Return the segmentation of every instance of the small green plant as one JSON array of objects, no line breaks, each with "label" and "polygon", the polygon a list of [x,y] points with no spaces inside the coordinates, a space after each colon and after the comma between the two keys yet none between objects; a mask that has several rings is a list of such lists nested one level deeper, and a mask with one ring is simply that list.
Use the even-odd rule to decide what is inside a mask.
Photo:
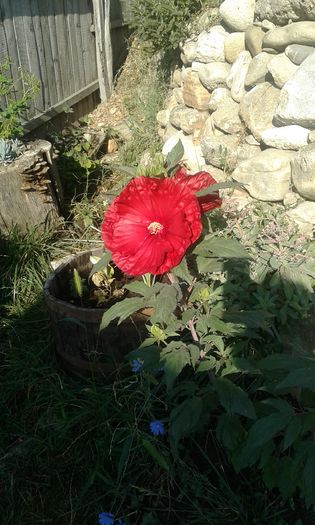
[{"label": "small green plant", "polygon": [[134,0],[132,4],[132,25],[137,31],[138,36],[143,40],[152,44],[154,50],[159,50],[168,51],[177,48],[181,39],[186,36],[187,27],[187,23],[191,18],[193,14],[200,10],[203,4],[201,0],[162,0],[158,1],[152,0]]},{"label": "small green plant", "polygon": [[[0,138],[5,139],[15,138],[23,135],[23,129],[21,121],[27,111],[29,102],[34,99],[39,91],[39,81],[31,73],[27,72],[21,68],[19,68],[19,75],[15,82],[10,75],[10,61],[8,60],[1,64],[0,65],[0,98],[4,98],[6,105],[4,106],[0,105]],[[17,85],[22,83],[23,91],[20,97],[16,99]]]},{"label": "small green plant", "polygon": [[24,148],[22,142],[17,139],[0,139],[0,164],[5,165],[9,164],[14,161],[19,154],[21,154]]}]

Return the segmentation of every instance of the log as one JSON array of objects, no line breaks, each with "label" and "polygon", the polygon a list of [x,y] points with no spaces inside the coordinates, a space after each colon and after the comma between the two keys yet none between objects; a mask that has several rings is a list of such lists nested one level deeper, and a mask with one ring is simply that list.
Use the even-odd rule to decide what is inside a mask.
[{"label": "log", "polygon": [[52,225],[57,222],[62,211],[63,201],[62,187],[52,149],[51,143],[45,140],[36,140],[27,144],[27,149],[13,162],[6,166],[0,166],[0,232],[6,233],[16,225],[22,233],[33,226],[42,228]]}]

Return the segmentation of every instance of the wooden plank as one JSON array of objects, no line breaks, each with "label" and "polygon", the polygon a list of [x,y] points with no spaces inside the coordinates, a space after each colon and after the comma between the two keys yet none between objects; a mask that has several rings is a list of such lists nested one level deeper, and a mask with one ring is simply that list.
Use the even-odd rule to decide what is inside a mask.
[{"label": "wooden plank", "polygon": [[[76,13],[76,5],[74,0],[67,0],[67,4],[65,6],[65,11],[64,16],[66,20],[67,28],[67,37],[69,48],[69,57],[70,59],[68,67],[71,71],[71,76],[73,79],[73,91],[77,91],[84,86],[84,76],[82,59],[79,54],[80,49],[81,45],[80,38],[80,22]],[[79,26],[75,27],[78,22]]]},{"label": "wooden plank", "polygon": [[16,45],[17,40],[15,30],[13,23],[13,18],[11,8],[11,4],[10,0],[1,0],[1,5],[4,18],[3,20],[3,24],[8,52],[8,57],[11,62],[10,71],[11,69],[11,76],[15,83],[16,91],[16,95],[11,98],[18,98],[18,93],[23,91],[23,86],[19,78],[18,68],[20,64],[19,59],[17,44]]},{"label": "wooden plank", "polygon": [[67,30],[66,19],[64,15],[64,4],[63,0],[54,0],[53,4],[55,13],[55,28],[57,48],[57,54],[60,66],[61,74],[60,80],[61,82],[61,98],[63,99],[70,96],[75,91],[74,86],[73,72],[70,70],[71,60],[67,35]]},{"label": "wooden plank", "polygon": [[94,20],[95,29],[96,47],[97,65],[101,100],[105,102],[112,92],[113,80],[112,55],[112,51],[110,33],[110,0],[93,0]]},{"label": "wooden plank", "polygon": [[89,5],[86,0],[83,0],[79,2],[81,25],[82,53],[82,58],[84,67],[86,84],[88,84],[97,79],[96,55],[95,38],[94,34],[91,32],[91,28],[93,21],[92,13],[89,9]]},{"label": "wooden plank", "polygon": [[49,0],[37,0],[37,8],[39,16],[41,29],[40,29],[42,37],[43,47],[43,56],[45,63],[45,67],[47,75],[47,90],[48,94],[46,94],[45,99],[45,110],[58,102],[58,96],[57,94],[55,65],[53,55],[51,42],[49,22],[49,14],[51,11],[49,4],[48,5]]},{"label": "wooden plank", "polygon": [[94,92],[98,90],[99,86],[98,79],[87,86],[83,88],[77,92],[61,101],[57,104],[53,106],[48,110],[40,115],[38,115],[23,125],[25,132],[29,132],[33,130],[47,122],[57,115],[64,112],[64,106],[71,106],[77,103]]},{"label": "wooden plank", "polygon": [[55,14],[52,9],[50,0],[40,0],[41,4],[42,3],[46,2],[48,28],[49,42],[51,50],[53,67],[54,71],[55,86],[56,90],[56,97],[55,104],[57,101],[62,99],[63,90],[61,69],[58,51],[57,37],[55,21]]}]

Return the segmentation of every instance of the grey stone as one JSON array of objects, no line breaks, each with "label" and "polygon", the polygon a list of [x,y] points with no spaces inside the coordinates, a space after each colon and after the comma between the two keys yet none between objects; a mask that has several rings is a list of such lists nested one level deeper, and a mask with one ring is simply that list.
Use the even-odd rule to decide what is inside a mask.
[{"label": "grey stone", "polygon": [[231,90],[231,96],[236,102],[240,102],[245,92],[245,80],[251,60],[251,54],[247,51],[242,51],[239,55],[237,59],[232,66],[229,74],[226,81],[227,85]]},{"label": "grey stone", "polygon": [[211,94],[211,98],[209,102],[209,108],[208,106],[209,111],[215,111],[219,108],[221,103],[222,103],[227,99],[228,99],[232,100],[230,92],[230,90],[224,87],[219,87],[215,89],[214,89]]},{"label": "grey stone", "polygon": [[196,55],[197,39],[196,38],[192,39],[189,39],[185,41],[182,47],[182,54],[184,55],[185,59],[184,61],[182,57],[182,61],[185,63],[190,63],[194,60],[195,60]]},{"label": "grey stone", "polygon": [[200,145],[195,144],[191,135],[187,136],[181,131],[179,131],[165,142],[162,151],[163,155],[166,156],[173,148],[177,143],[179,139],[182,142],[184,150],[182,161],[186,166],[189,171],[193,172],[200,171],[202,166],[205,164],[205,159],[201,151]]},{"label": "grey stone", "polygon": [[268,74],[268,70],[267,65],[273,57],[273,56],[265,52],[261,52],[254,57],[250,63],[245,80],[245,87],[253,87],[260,83],[265,82],[266,76]]},{"label": "grey stone", "polygon": [[259,144],[258,145],[254,145],[246,143],[243,143],[238,147],[237,152],[237,163],[240,163],[253,157],[254,157],[261,152],[261,150]]},{"label": "grey stone", "polygon": [[199,62],[205,63],[214,62],[224,62],[225,58],[224,51],[224,44],[225,36],[222,32],[216,31],[206,32],[204,31],[198,36],[196,49],[195,60]]},{"label": "grey stone", "polygon": [[283,201],[283,203],[286,208],[290,208],[294,207],[298,204],[299,198],[298,194],[293,192],[294,191],[290,191],[284,196]]},{"label": "grey stone", "polygon": [[247,135],[245,138],[245,142],[250,145],[260,145],[260,142],[259,142],[255,139],[253,135]]},{"label": "grey stone", "polygon": [[253,157],[240,163],[232,174],[233,179],[243,184],[251,196],[262,201],[281,201],[289,190],[291,181],[291,171],[290,162],[294,155],[293,152],[272,149],[268,149],[257,154]]},{"label": "grey stone", "polygon": [[307,236],[312,237],[313,232],[315,223],[315,202],[303,202],[298,204],[295,208],[288,211],[287,214],[295,222],[299,228],[300,232]]},{"label": "grey stone", "polygon": [[175,69],[172,76],[172,82],[175,88],[176,87],[181,87],[182,85],[182,71],[179,69]]},{"label": "grey stone", "polygon": [[315,51],[315,47],[308,46],[297,44],[291,44],[286,47],[285,52],[286,55],[294,64],[299,65],[311,54]]},{"label": "grey stone", "polygon": [[292,180],[295,187],[299,194],[305,198],[311,200],[315,201],[315,143],[312,143],[302,148],[301,148],[295,157],[292,163]]},{"label": "grey stone", "polygon": [[253,57],[257,55],[261,52],[262,48],[262,42],[265,34],[263,30],[259,27],[253,26],[251,26],[246,29],[245,34],[245,45],[246,49],[250,52]]},{"label": "grey stone", "polygon": [[263,131],[272,127],[272,122],[274,113],[279,101],[280,90],[269,83],[265,82],[254,87],[252,90],[245,94],[240,103],[240,117],[245,123],[245,124],[257,141],[261,141],[261,134]]},{"label": "grey stone", "polygon": [[244,31],[249,25],[253,23],[254,17],[255,4],[255,0],[224,0],[219,9],[220,14],[224,22],[232,29],[238,31]]},{"label": "grey stone", "polygon": [[233,32],[226,36],[224,46],[225,56],[226,62],[232,63],[236,60],[240,52],[245,50],[245,32]]},{"label": "grey stone", "polygon": [[274,29],[276,27],[274,23],[269,20],[265,19],[263,21],[262,19],[261,27],[266,31],[268,31]]},{"label": "grey stone", "polygon": [[227,77],[230,71],[230,65],[225,62],[214,62],[205,64],[198,62],[192,62],[192,70],[197,72],[199,76],[201,82],[209,91],[213,91],[215,89],[220,86],[225,86]]},{"label": "grey stone", "polygon": [[170,111],[165,109],[166,110],[162,110],[157,113],[156,118],[157,121],[162,127],[166,127],[167,123],[168,125],[170,115]]},{"label": "grey stone", "polygon": [[260,20],[266,19],[278,25],[282,25],[286,24],[290,21],[303,20],[315,20],[315,4],[314,0],[256,0],[255,13]]},{"label": "grey stone", "polygon": [[315,22],[311,21],[305,21],[297,22],[281,27],[276,28],[268,32],[265,36],[263,40],[263,47],[268,47],[283,50],[287,45],[297,43],[295,44],[315,45]]},{"label": "grey stone", "polygon": [[225,135],[217,136],[209,134],[209,135],[203,137],[201,141],[201,150],[207,162],[219,168],[224,169],[234,169],[236,162],[236,153],[239,140],[235,135]]},{"label": "grey stone", "polygon": [[184,103],[183,92],[183,88],[181,87],[177,87],[173,89],[173,95],[176,100],[177,104],[183,105]]},{"label": "grey stone", "polygon": [[281,91],[280,100],[274,116],[274,123],[278,125],[297,124],[310,129],[315,129],[315,52],[300,65],[292,77],[284,86]]},{"label": "grey stone", "polygon": [[239,104],[233,100],[227,97],[221,104],[217,110],[212,114],[212,118],[214,126],[224,132],[228,134],[234,134],[241,132],[244,128],[239,116]]},{"label": "grey stone", "polygon": [[277,127],[273,127],[262,132],[261,137],[263,142],[267,145],[275,148],[297,150],[307,145],[307,141],[310,130],[300,126],[296,125],[289,125],[291,126]]},{"label": "grey stone", "polygon": [[263,45],[262,52],[263,52],[273,55],[277,55],[278,53],[279,52],[275,49],[268,47],[267,47]]},{"label": "grey stone", "polygon": [[310,143],[314,143],[315,141],[315,130],[314,130],[310,131],[310,132],[308,136],[308,142]]},{"label": "grey stone", "polygon": [[277,87],[282,88],[287,81],[291,78],[296,71],[298,66],[292,63],[290,59],[283,53],[275,56],[271,59],[267,65],[268,70],[272,76],[275,84]]},{"label": "grey stone", "polygon": [[181,129],[188,134],[193,134],[195,127],[201,127],[203,122],[207,119],[207,112],[201,112],[196,109],[189,108],[185,106],[176,106],[170,113],[169,119],[171,124],[175,127]]}]

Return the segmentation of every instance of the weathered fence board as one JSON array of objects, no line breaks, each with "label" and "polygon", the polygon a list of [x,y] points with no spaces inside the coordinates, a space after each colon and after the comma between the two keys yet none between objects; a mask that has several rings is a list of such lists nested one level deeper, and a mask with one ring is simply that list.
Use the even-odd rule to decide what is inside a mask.
[{"label": "weathered fence board", "polygon": [[[35,101],[31,103],[27,117],[31,122],[36,118],[30,127],[34,129],[34,122],[40,123],[39,115],[60,113],[60,105],[70,105],[81,96],[85,96],[85,90],[92,94],[91,86],[100,87],[101,95],[104,100],[112,90],[113,68],[117,63],[117,57],[112,57],[111,38],[117,40],[118,31],[127,24],[129,0],[0,0],[0,64],[9,58],[11,62],[11,75],[16,84],[16,98],[20,97],[24,87],[19,80],[18,68],[21,67],[35,75],[41,83],[41,90]],[[121,33],[122,47],[127,47],[123,33]],[[114,48],[121,52],[121,47],[115,42]],[[113,22],[113,29],[109,23]]]}]

